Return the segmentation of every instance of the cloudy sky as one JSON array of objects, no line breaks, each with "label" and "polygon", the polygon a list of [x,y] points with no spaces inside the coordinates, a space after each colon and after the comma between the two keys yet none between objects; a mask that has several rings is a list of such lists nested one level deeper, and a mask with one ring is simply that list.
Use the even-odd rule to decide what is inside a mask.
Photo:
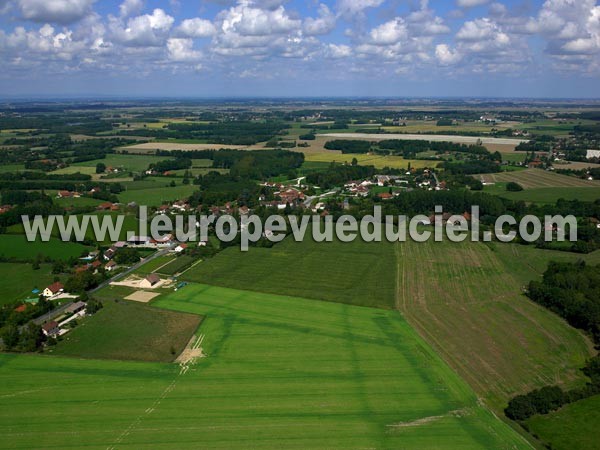
[{"label": "cloudy sky", "polygon": [[202,97],[255,96],[441,96],[532,97],[600,97],[600,7],[596,0],[311,0],[163,0],[0,0],[0,96],[179,96]]}]

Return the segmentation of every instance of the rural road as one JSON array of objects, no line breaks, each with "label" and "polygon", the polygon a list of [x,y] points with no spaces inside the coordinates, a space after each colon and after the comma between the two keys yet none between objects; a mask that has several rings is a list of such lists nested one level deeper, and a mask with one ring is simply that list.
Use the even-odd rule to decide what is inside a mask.
[{"label": "rural road", "polygon": [[165,255],[169,252],[171,248],[166,248],[168,249],[161,250],[150,256],[144,259],[130,267],[126,270],[103,282],[95,288],[88,291],[88,294],[92,294],[102,289],[107,286],[112,282],[123,278],[144,265],[149,262],[161,256]]}]

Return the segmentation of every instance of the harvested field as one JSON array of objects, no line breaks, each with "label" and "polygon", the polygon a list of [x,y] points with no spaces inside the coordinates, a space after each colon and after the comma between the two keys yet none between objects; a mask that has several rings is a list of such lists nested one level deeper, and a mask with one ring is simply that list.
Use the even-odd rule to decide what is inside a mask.
[{"label": "harvested field", "polygon": [[[420,333],[471,386],[497,410],[501,410],[508,399],[516,394],[549,384],[561,384],[570,386],[583,382],[579,369],[593,352],[592,344],[582,335],[557,316],[527,299],[522,293],[523,283],[538,276],[520,255],[520,245],[500,245],[502,252],[482,243],[465,242],[461,244],[428,242],[424,243],[409,242],[398,245],[398,284],[397,306]],[[543,254],[544,250],[533,249],[536,257],[551,258],[554,252]],[[513,251],[512,257],[506,258],[505,251]],[[514,263],[522,258],[523,263]]]},{"label": "harvested field", "polygon": [[325,133],[319,135],[331,138],[361,139],[371,140],[375,141],[380,140],[394,139],[403,140],[420,140],[436,142],[452,142],[466,144],[475,144],[480,141],[485,145],[491,144],[496,145],[500,145],[516,147],[520,142],[527,142],[530,140],[524,139],[517,139],[469,136],[424,134],[381,134],[359,133]]},{"label": "harvested field", "polygon": [[181,143],[159,142],[147,142],[119,148],[122,150],[126,150],[131,153],[141,152],[140,153],[152,152],[156,150],[164,150],[168,151],[173,150],[216,150],[224,148],[233,149],[244,149],[248,146],[216,144],[189,144]]},{"label": "harvested field", "polygon": [[539,188],[566,187],[579,187],[600,188],[600,181],[597,180],[591,181],[538,169],[528,169],[520,171],[476,175],[473,176],[487,183],[506,182],[515,182],[521,185],[524,189]]},{"label": "harvested field", "polygon": [[160,295],[160,293],[143,291],[137,291],[132,294],[126,297],[125,296],[125,300],[129,300],[138,302],[143,303],[147,303],[149,302],[156,297]]}]

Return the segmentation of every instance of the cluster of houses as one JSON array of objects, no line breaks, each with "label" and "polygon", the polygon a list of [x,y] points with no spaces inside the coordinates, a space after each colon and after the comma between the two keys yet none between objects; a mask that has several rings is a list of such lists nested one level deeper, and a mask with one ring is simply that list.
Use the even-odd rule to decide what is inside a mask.
[{"label": "cluster of houses", "polygon": [[64,328],[66,325],[80,317],[86,316],[86,303],[80,301],[78,302],[74,302],[69,305],[60,313],[63,319],[59,321],[55,319],[45,323],[41,327],[45,336],[54,338],[66,334],[69,330],[68,328]]},{"label": "cluster of houses", "polygon": [[[372,186],[397,188],[411,190],[412,186],[428,190],[447,190],[446,182],[444,181],[438,183],[434,175],[426,168],[421,175],[415,176],[415,174],[409,171],[402,176],[396,175],[376,175],[374,179],[354,180],[345,183],[344,188],[345,192],[355,197],[368,197]],[[392,189],[392,193],[386,192],[379,193],[378,197],[384,200],[390,199],[396,196],[400,195],[400,191]]]},{"label": "cluster of houses", "polygon": [[287,186],[280,183],[266,182],[260,185],[269,188],[273,190],[273,194],[276,198],[275,200],[267,201],[265,196],[261,195],[259,198],[261,205],[269,207],[274,207],[281,210],[285,209],[288,205],[292,207],[297,207],[302,205],[306,197],[304,193],[300,188]]},{"label": "cluster of houses", "polygon": [[76,191],[61,190],[57,192],[57,198],[79,198],[85,195],[89,195],[92,196],[93,194],[101,192],[103,190],[99,187],[92,187],[86,194]]}]

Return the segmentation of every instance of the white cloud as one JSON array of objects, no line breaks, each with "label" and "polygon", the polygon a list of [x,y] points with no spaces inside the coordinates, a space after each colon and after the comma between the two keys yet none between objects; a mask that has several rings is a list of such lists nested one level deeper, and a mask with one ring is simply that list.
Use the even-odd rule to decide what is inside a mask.
[{"label": "white cloud", "polygon": [[461,8],[472,8],[478,6],[484,5],[490,2],[488,1],[490,0],[456,0],[457,6]]},{"label": "white cloud", "polygon": [[147,14],[131,18],[127,21],[127,25],[123,27],[122,22],[112,17],[109,26],[115,39],[123,45],[144,47],[157,46],[161,46],[167,36],[174,22],[174,18],[165,13],[162,9],[155,9],[152,14]]},{"label": "white cloud", "polygon": [[451,50],[447,44],[440,44],[436,46],[435,55],[439,62],[443,65],[451,65],[456,63],[460,61],[462,57],[459,52]]},{"label": "white cloud", "polygon": [[323,35],[332,31],[336,25],[336,17],[325,4],[320,4],[319,6],[317,18],[306,18],[303,25],[304,33],[308,35]]},{"label": "white cloud", "polygon": [[95,0],[18,0],[17,3],[21,13],[25,19],[37,22],[48,22],[62,24],[69,24],[79,20],[91,13],[93,4]]},{"label": "white cloud", "polygon": [[327,44],[325,51],[325,55],[334,59],[346,58],[352,56],[352,49],[349,45],[345,45]]},{"label": "white cloud", "polygon": [[215,27],[211,21],[205,19],[197,18],[183,20],[181,24],[177,29],[178,33],[183,36],[187,37],[198,38],[205,38],[214,35],[216,31]]},{"label": "white cloud", "polygon": [[340,14],[347,16],[352,16],[360,14],[366,9],[379,7],[385,0],[339,0],[337,4],[337,9]]},{"label": "white cloud", "polygon": [[394,44],[402,40],[406,40],[408,37],[408,30],[405,21],[401,18],[395,18],[395,19],[385,23],[371,30],[370,35],[370,42],[376,45],[387,45]]},{"label": "white cloud", "polygon": [[124,0],[122,4],[119,7],[120,12],[120,16],[125,18],[136,14],[139,14],[142,10],[144,6],[144,0]]},{"label": "white cloud", "polygon": [[202,57],[202,52],[193,49],[193,40],[189,38],[172,38],[167,40],[167,47],[169,59],[176,62],[198,62]]}]

